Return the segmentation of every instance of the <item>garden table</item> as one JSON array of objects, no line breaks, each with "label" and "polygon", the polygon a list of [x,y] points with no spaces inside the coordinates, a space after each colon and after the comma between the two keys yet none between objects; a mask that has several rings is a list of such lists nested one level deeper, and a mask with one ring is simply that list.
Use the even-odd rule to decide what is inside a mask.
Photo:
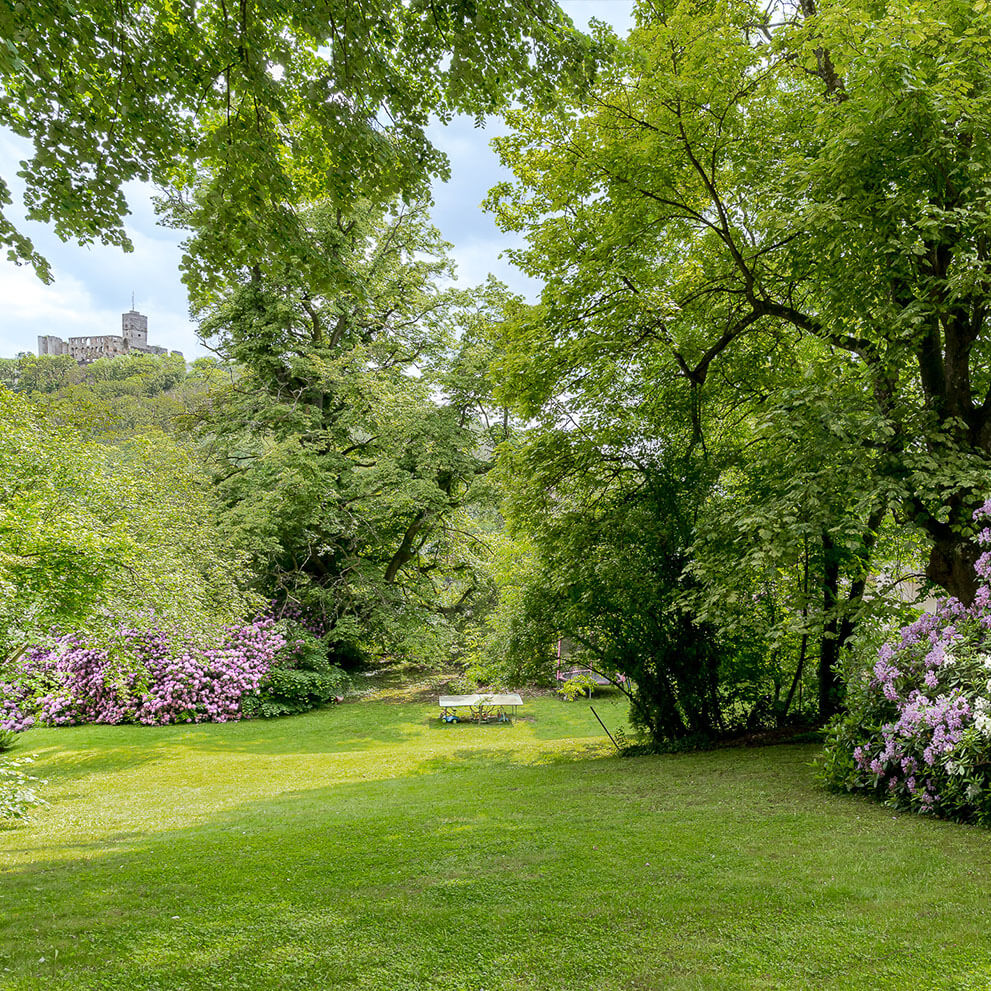
[{"label": "garden table", "polygon": [[[509,720],[517,715],[517,710],[523,703],[519,693],[477,693],[469,695],[460,695],[442,696],[438,699],[442,718],[448,715],[456,715],[459,708],[468,708],[469,718],[480,723],[494,718],[498,719]],[[512,709],[511,716],[506,710]]]}]

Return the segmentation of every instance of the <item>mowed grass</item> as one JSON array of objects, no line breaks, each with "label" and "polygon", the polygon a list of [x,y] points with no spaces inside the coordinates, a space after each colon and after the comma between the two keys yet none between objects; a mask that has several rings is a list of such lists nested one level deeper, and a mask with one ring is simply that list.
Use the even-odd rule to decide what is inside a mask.
[{"label": "mowed grass", "polygon": [[[619,759],[585,705],[541,698],[526,705],[532,720],[509,726],[440,725],[430,705],[362,702],[275,722],[172,728],[104,727],[30,731],[19,750],[37,753],[50,804],[26,826],[0,831],[0,989],[43,989],[341,989],[491,991],[502,989],[980,989],[991,988],[991,835],[980,830],[919,819],[816,789],[809,772],[812,746],[730,750],[694,755]],[[611,728],[623,722],[622,705],[606,701],[596,707]]]}]

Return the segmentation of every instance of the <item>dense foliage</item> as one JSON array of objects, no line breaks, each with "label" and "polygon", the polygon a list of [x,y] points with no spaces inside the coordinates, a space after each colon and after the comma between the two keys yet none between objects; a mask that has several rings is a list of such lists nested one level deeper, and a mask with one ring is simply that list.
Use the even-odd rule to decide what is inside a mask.
[{"label": "dense foliage", "polygon": [[686,737],[711,739],[746,727],[754,719],[784,721],[792,699],[776,710],[765,701],[776,696],[773,673],[765,663],[760,638],[724,633],[698,615],[692,605],[699,591],[690,567],[698,510],[709,484],[702,466],[664,457],[662,450],[627,449],[608,461],[582,430],[559,432],[533,431],[504,454],[501,474],[512,479],[506,508],[510,525],[522,538],[505,548],[500,601],[486,618],[475,651],[475,674],[490,681],[511,682],[548,672],[558,639],[564,637],[576,648],[575,659],[609,678],[630,697],[632,721],[654,742]]},{"label": "dense foliage", "polygon": [[[831,426],[843,462],[860,461],[860,475],[841,514],[859,522],[862,544],[889,510],[915,527],[929,546],[928,577],[967,603],[974,594],[972,511],[981,504],[991,456],[986,297],[991,277],[986,176],[991,120],[986,64],[991,45],[991,11],[966,0],[792,3],[766,10],[748,0],[654,0],[638,5],[638,28],[615,47],[591,98],[561,98],[554,106],[521,108],[508,115],[514,132],[497,143],[518,181],[497,186],[491,200],[504,227],[525,232],[529,243],[515,255],[528,274],[547,280],[539,313],[518,331],[505,369],[514,389],[533,401],[548,378],[587,392],[615,369],[650,367],[654,383],[680,382],[696,446],[763,412],[769,398],[786,430],[792,420],[788,391],[816,383],[822,409],[860,412]],[[819,466],[823,476],[835,471],[828,442]],[[780,444],[782,456],[803,458],[803,448]],[[825,530],[846,529],[846,521],[824,517]]]},{"label": "dense foliage", "polygon": [[230,389],[213,393],[197,427],[204,451],[212,463],[224,522],[246,540],[260,591],[279,605],[297,603],[324,623],[334,642],[437,660],[449,657],[453,624],[474,593],[475,514],[483,509],[484,480],[499,431],[478,418],[471,382],[447,371],[470,344],[472,325],[496,310],[503,293],[494,286],[473,293],[443,287],[451,269],[443,245],[421,207],[371,208],[346,223],[326,203],[309,211],[311,229],[325,244],[323,275],[300,270],[290,258],[272,258],[267,275],[249,271],[203,305],[201,328],[242,371]]},{"label": "dense foliage", "polygon": [[350,686],[350,677],[339,664],[344,660],[325,636],[319,636],[309,629],[292,621],[284,621],[282,625],[287,629],[285,643],[254,693],[246,694],[242,699],[242,712],[247,716],[259,715],[267,718],[303,712],[326,703],[339,700]]},{"label": "dense foliage", "polygon": [[927,576],[968,603],[974,595],[972,510],[982,501],[991,460],[986,298],[991,274],[985,180],[990,128],[986,65],[991,33],[988,10],[957,0],[928,4],[843,0],[763,6],[746,1],[654,0],[637,5],[637,28],[624,40],[600,28],[600,43],[611,51],[590,94],[560,91],[553,102],[516,108],[506,116],[512,131],[495,143],[515,178],[493,189],[489,202],[503,227],[526,235],[513,260],[543,285],[538,304],[518,312],[504,327],[495,371],[501,396],[547,436],[581,436],[602,480],[623,472],[636,476],[655,452],[705,464],[713,483],[700,491],[688,566],[697,584],[685,604],[724,635],[745,635],[758,645],[779,713],[813,668],[819,711],[824,718],[843,704],[838,662],[865,616],[889,607],[888,593],[928,555]]},{"label": "dense foliage", "polygon": [[189,450],[158,430],[120,438],[118,443],[98,443],[57,422],[20,395],[0,390],[0,658],[12,658],[54,629],[97,633],[123,620],[138,625],[151,609],[163,624],[192,633],[210,631],[241,618],[255,601],[244,590],[245,574],[242,553],[217,521],[216,504],[203,470]]},{"label": "dense foliage", "polygon": [[80,432],[88,439],[118,444],[124,437],[154,430],[181,437],[185,423],[196,411],[211,391],[229,385],[235,371],[224,368],[215,358],[200,358],[188,364],[178,355],[147,355],[130,353],[79,365],[69,355],[43,355],[23,354],[11,359],[0,359],[0,384],[29,398],[34,406],[59,424]]},{"label": "dense foliage", "polygon": [[977,563],[978,591],[970,607],[952,598],[943,600],[935,611],[923,615],[880,648],[876,662],[851,680],[849,712],[832,724],[820,770],[825,781],[834,788],[870,794],[901,808],[991,826],[991,654],[988,646],[991,612],[991,501],[976,516],[985,522],[978,539],[985,549]]}]

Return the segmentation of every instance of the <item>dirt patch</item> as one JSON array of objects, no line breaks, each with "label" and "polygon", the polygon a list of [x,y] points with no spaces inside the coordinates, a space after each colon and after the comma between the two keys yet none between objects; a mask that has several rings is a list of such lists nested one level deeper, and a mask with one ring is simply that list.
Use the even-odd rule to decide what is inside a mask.
[{"label": "dirt patch", "polygon": [[380,665],[371,670],[358,673],[354,678],[354,689],[349,695],[349,699],[355,701],[381,701],[400,704],[436,702],[438,695],[453,693],[450,687],[460,676],[458,672],[445,672],[427,671],[408,665],[393,664]]}]

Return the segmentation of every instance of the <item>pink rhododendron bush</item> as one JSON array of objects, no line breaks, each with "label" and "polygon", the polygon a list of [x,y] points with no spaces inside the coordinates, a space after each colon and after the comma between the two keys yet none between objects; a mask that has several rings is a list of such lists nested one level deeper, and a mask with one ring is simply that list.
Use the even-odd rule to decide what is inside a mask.
[{"label": "pink rhododendron bush", "polygon": [[0,680],[0,754],[13,746],[16,734],[26,729],[34,723],[34,719],[22,707],[22,690],[16,686]]},{"label": "pink rhododendron bush", "polygon": [[75,633],[53,638],[46,644],[29,649],[7,665],[0,679],[0,730],[16,733],[34,722],[54,726],[94,723],[141,723],[151,725],[192,722],[222,722],[245,718],[245,702],[262,694],[274,667],[286,663],[286,636],[272,618],[260,618],[251,623],[230,627],[213,643],[197,643],[171,636],[161,628],[120,628],[94,645]]},{"label": "pink rhododendron bush", "polygon": [[[985,549],[975,566],[981,584],[970,608],[950,597],[903,629],[880,649],[874,665],[848,685],[848,713],[831,724],[819,768],[824,781],[833,788],[870,794],[896,807],[991,826],[991,530],[986,525],[977,538]],[[986,524],[991,520],[991,500],[974,515]]]}]

